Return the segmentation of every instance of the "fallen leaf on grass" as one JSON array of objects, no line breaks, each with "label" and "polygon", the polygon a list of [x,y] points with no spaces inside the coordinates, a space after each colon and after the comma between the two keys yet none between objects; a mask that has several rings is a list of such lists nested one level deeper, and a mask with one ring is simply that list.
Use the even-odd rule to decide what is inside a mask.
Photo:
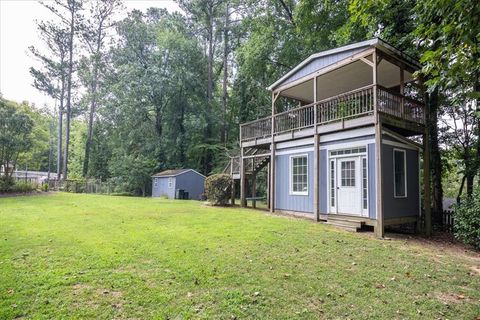
[{"label": "fallen leaf on grass", "polygon": [[381,289],[386,288],[385,284],[377,284],[374,286],[378,289]]}]

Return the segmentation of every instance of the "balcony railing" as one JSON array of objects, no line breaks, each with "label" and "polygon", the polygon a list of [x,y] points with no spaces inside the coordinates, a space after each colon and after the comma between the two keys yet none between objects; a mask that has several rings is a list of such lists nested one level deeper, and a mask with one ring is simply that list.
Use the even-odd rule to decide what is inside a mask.
[{"label": "balcony railing", "polygon": [[[365,87],[294,109],[279,113],[274,115],[274,134],[279,134],[311,127],[341,120],[355,118],[374,113],[374,85]],[[377,111],[385,113],[407,121],[424,124],[424,109],[422,104],[415,100],[390,91],[383,87],[377,85]],[[272,135],[272,116],[241,124],[241,141],[256,139],[264,138]]]}]

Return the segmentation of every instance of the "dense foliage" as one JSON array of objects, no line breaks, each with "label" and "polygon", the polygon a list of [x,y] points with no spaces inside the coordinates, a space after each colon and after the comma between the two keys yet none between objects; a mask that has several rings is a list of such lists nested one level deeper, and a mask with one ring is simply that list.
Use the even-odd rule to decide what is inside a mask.
[{"label": "dense foliage", "polygon": [[[419,75],[426,80],[429,106],[428,125],[432,155],[431,160],[434,209],[441,213],[442,197],[442,177],[454,183],[447,192],[462,198],[465,184],[466,194],[470,196],[480,168],[480,153],[478,108],[480,64],[478,31],[480,6],[474,1],[318,0],[293,1],[289,0],[178,0],[182,13],[153,8],[143,12],[132,10],[120,21],[115,14],[123,9],[119,0],[94,1],[74,0],[57,0],[45,4],[52,13],[52,20],[38,22],[39,34],[47,48],[44,53],[32,47],[31,51],[41,64],[31,69],[34,86],[57,100],[56,111],[51,105],[49,122],[42,124],[44,136],[37,143],[37,153],[43,159],[41,167],[46,168],[45,150],[51,150],[50,165],[53,171],[62,172],[73,178],[117,179],[128,186],[129,191],[138,194],[148,193],[149,175],[165,169],[180,168],[193,168],[206,175],[222,171],[227,160],[226,151],[238,148],[238,124],[264,116],[270,112],[270,93],[264,89],[305,58],[319,51],[378,36],[421,61],[425,66]],[[287,101],[279,100],[279,110],[292,107]],[[44,121],[35,117],[34,123]]]},{"label": "dense foliage", "polygon": [[215,174],[210,176],[205,179],[205,193],[208,200],[211,204],[216,205],[224,206],[229,202],[231,195],[232,178],[226,174]]},{"label": "dense foliage", "polygon": [[478,249],[480,249],[480,188],[477,188],[474,192],[473,196],[466,199],[459,204],[455,206],[454,213],[454,229],[455,237],[465,243],[473,246]]}]

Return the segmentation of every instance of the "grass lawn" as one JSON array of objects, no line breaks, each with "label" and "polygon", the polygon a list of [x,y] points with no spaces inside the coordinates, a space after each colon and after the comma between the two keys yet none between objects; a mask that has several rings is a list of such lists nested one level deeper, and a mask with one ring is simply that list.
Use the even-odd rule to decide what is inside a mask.
[{"label": "grass lawn", "polygon": [[61,194],[0,199],[0,320],[20,317],[54,319],[69,318],[166,319],[201,318],[316,319],[320,318],[387,319],[423,318],[428,319],[476,319],[480,314],[480,259],[478,254],[447,246],[440,248],[426,241],[401,238],[388,241],[372,239],[372,235],[348,233],[326,225],[298,219],[267,215],[263,212],[234,208],[209,208],[198,202],[72,194]]}]

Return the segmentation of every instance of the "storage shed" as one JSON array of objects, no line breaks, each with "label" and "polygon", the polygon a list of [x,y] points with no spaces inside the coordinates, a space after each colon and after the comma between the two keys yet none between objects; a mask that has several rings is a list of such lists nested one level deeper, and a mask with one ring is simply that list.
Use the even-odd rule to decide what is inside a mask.
[{"label": "storage shed", "polygon": [[156,174],[152,176],[152,197],[158,197],[165,196],[171,199],[190,199],[199,200],[204,192],[204,188],[205,176],[192,169],[178,169],[174,170],[167,170]]}]

